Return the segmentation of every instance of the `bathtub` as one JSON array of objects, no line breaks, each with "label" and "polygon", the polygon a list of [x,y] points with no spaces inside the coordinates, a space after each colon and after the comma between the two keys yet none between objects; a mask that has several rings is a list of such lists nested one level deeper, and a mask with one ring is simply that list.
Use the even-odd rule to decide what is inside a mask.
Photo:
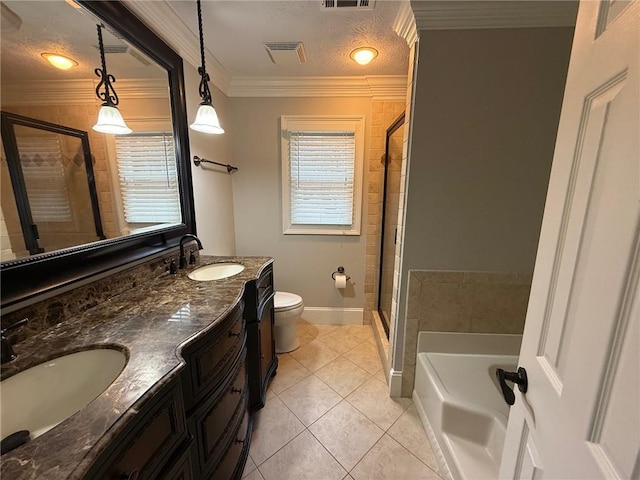
[{"label": "bathtub", "polygon": [[497,479],[504,441],[509,409],[501,394],[495,375],[496,368],[514,371],[517,366],[521,335],[468,334],[419,332],[415,385],[413,399],[437,458],[443,476],[453,480]]}]

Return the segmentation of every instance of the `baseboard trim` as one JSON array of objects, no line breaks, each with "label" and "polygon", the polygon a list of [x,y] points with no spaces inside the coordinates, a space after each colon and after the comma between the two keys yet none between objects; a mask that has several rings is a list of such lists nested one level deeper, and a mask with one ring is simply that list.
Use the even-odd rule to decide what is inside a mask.
[{"label": "baseboard trim", "polygon": [[400,398],[402,395],[402,371],[395,370],[390,368],[389,377],[389,389],[391,398]]},{"label": "baseboard trim", "polygon": [[342,308],[320,307],[305,307],[301,319],[309,323],[343,325],[362,325],[364,316],[364,308]]}]

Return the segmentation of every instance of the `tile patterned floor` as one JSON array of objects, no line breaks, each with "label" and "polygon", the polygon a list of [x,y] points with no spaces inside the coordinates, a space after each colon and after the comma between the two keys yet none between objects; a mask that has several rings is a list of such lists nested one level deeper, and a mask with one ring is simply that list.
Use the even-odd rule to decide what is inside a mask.
[{"label": "tile patterned floor", "polygon": [[248,480],[441,480],[436,462],[414,406],[410,399],[390,399],[370,326],[339,326],[302,323],[296,326],[301,345],[295,352],[279,355],[279,371],[269,387],[265,407],[256,414],[249,458],[242,478]]}]

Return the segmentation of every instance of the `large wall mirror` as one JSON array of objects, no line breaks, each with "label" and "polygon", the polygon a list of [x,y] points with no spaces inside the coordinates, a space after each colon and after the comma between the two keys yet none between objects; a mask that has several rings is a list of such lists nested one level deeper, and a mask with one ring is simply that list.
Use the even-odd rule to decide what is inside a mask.
[{"label": "large wall mirror", "polygon": [[[2,1],[2,20],[0,62],[2,129],[0,245],[2,306],[6,313],[38,295],[46,294],[160,252],[176,244],[180,235],[195,231],[182,64],[182,59],[119,2],[58,0],[45,1]],[[113,85],[119,98],[118,108],[133,133],[126,135],[103,134],[93,130],[101,103],[95,92],[100,79],[93,70],[101,66],[96,25],[101,23],[107,69],[117,79]],[[71,68],[57,69],[46,58],[51,52],[71,58]]]}]

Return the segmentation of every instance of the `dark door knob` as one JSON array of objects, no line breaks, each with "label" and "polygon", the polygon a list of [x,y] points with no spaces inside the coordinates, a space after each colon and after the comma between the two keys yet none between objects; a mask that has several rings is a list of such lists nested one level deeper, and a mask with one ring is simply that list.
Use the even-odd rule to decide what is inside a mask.
[{"label": "dark door knob", "polygon": [[527,393],[528,381],[526,371],[523,367],[519,367],[517,372],[508,372],[500,368],[496,369],[496,376],[500,385],[504,399],[508,405],[513,405],[515,402],[515,395],[512,389],[505,383],[508,381],[518,385],[518,389],[523,393]]}]

